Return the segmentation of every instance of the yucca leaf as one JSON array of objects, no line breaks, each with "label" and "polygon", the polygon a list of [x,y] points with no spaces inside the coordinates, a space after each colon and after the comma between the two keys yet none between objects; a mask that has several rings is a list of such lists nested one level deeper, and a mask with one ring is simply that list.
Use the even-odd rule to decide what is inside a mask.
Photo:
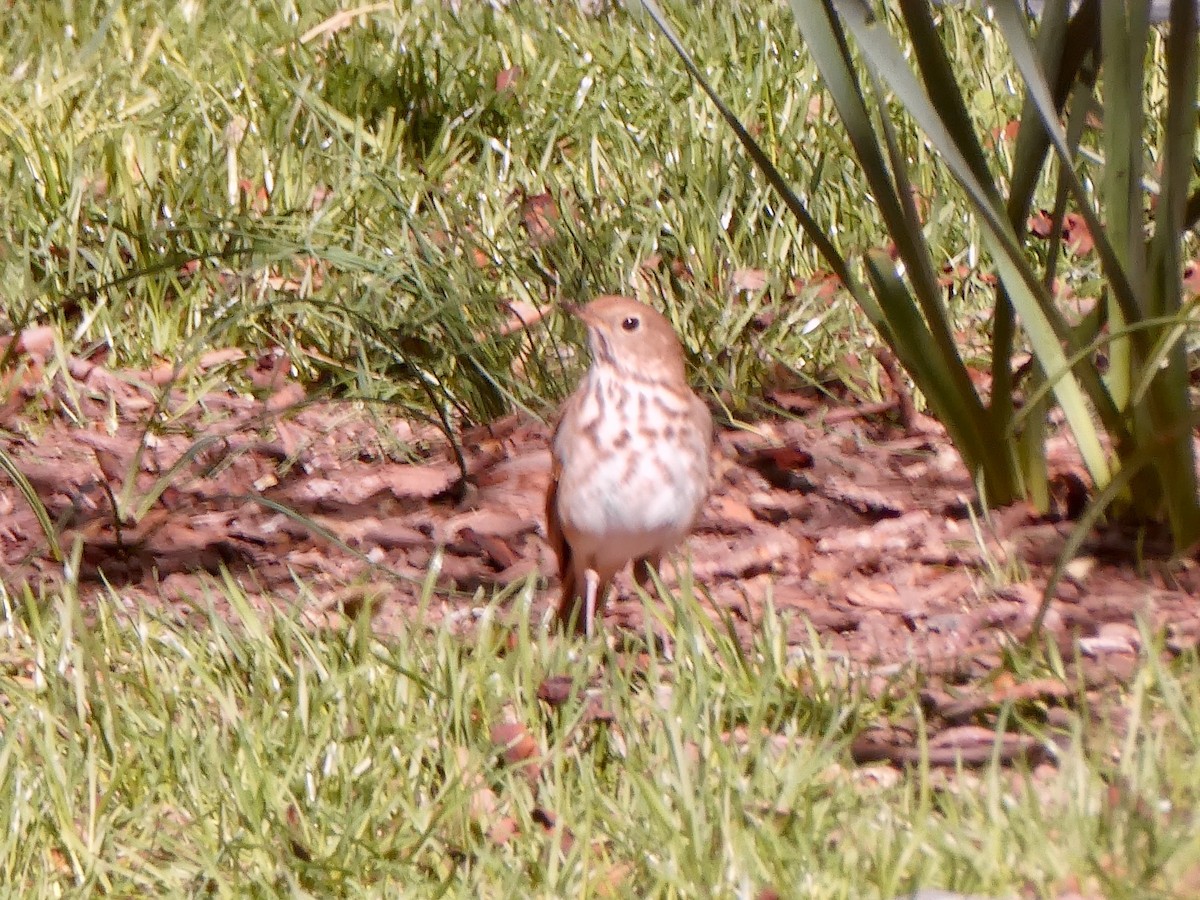
[{"label": "yucca leaf", "polygon": [[975,393],[965,394],[958,388],[956,364],[961,365],[957,356],[952,361],[935,352],[920,353],[920,347],[928,342],[928,329],[889,255],[877,250],[866,254],[867,271],[873,288],[888,313],[888,325],[896,334],[895,346],[898,358],[924,391],[932,409],[946,428],[972,474],[982,472],[988,492],[1015,494],[1017,487],[1013,480],[1006,442],[993,438],[988,431],[971,427],[977,413]]},{"label": "yucca leaf", "polygon": [[[1066,358],[1061,343],[1067,337],[1060,324],[1053,322],[1052,301],[1025,259],[1016,236],[1006,216],[993,184],[981,184],[909,68],[897,44],[881,23],[872,20],[863,7],[851,3],[838,7],[843,20],[851,30],[871,65],[876,68],[933,144],[965,190],[985,228],[986,241],[996,261],[999,276],[1023,322],[1035,354],[1048,372],[1062,368]],[[1078,383],[1073,375],[1055,382],[1054,391],[1079,445],[1084,462],[1097,484],[1104,485],[1110,477],[1108,462]],[[813,40],[821,36],[806,34],[806,42],[820,65],[821,55],[828,56],[828,47],[816,48]],[[815,0],[792,0],[793,10],[815,4]],[[802,31],[812,28],[811,16],[800,23]],[[1103,392],[1094,381],[1088,387],[1094,392]]]},{"label": "yucca leaf", "polygon": [[[900,359],[938,356],[941,376],[953,383],[960,400],[938,413],[961,417],[958,423],[943,422],[952,432],[981,435],[985,457],[976,456],[967,446],[958,445],[970,467],[984,466],[988,478],[998,479],[989,489],[1003,502],[1015,488],[1010,466],[1000,466],[995,459],[985,461],[987,455],[994,456],[1002,446],[993,424],[977,395],[957,349],[928,246],[912,200],[912,190],[906,174],[907,162],[902,159],[886,112],[881,113],[882,149],[838,21],[831,9],[820,0],[791,0],[793,13],[844,124],[873,197],[914,288],[913,295],[902,294],[920,306],[926,327],[923,333],[911,327],[908,308],[894,311],[904,324],[884,331],[893,334]],[[898,299],[901,295],[893,290],[880,297],[883,317],[892,317],[884,296]],[[919,387],[929,395],[933,387],[921,381],[921,370],[910,370]],[[923,343],[898,344],[914,340],[919,333],[925,335]]]},{"label": "yucca leaf", "polygon": [[[1166,48],[1168,84],[1161,189],[1151,245],[1148,277],[1150,310],[1169,316],[1179,314],[1182,297],[1182,240],[1186,213],[1185,198],[1190,186],[1198,125],[1196,109],[1200,80],[1200,25],[1194,0],[1173,0]],[[1147,432],[1141,438],[1158,443],[1193,415],[1187,362],[1182,339],[1162,345],[1161,355],[1146,354],[1148,372],[1155,373],[1149,389]],[[1187,547],[1200,540],[1200,503],[1198,499],[1194,445],[1189,431],[1170,440],[1160,457],[1157,468],[1176,546]],[[1166,363],[1159,369],[1157,362],[1159,357]]]},{"label": "yucca leaf", "polygon": [[1191,432],[1200,422],[1200,416],[1193,413],[1178,420],[1174,425],[1171,433],[1163,435],[1163,444],[1155,443],[1144,444],[1134,453],[1125,459],[1123,468],[1109,483],[1092,498],[1076,522],[1065,543],[1055,567],[1046,583],[1040,603],[1032,622],[1029,641],[1036,640],[1055,594],[1068,565],[1118,495],[1125,491],[1139,474],[1154,463],[1164,444],[1168,445],[1183,437],[1190,439]]},{"label": "yucca leaf", "polygon": [[[828,48],[834,64],[843,75],[834,94],[840,111],[848,107],[854,124],[852,141],[858,140],[870,159],[868,179],[898,238],[896,244],[911,273],[917,272],[924,289],[917,294],[926,314],[923,320],[907,291],[889,291],[878,300],[854,281],[842,256],[819,228],[766,155],[705,79],[653,0],[644,0],[643,6],[676,51],[691,75],[709,96],[761,170],[797,216],[807,235],[815,231],[817,248],[851,290],[863,310],[944,418],[956,417],[957,423],[946,423],[950,431],[971,437],[960,449],[972,470],[982,466],[995,483],[992,489],[998,497],[1012,497],[1012,478],[1004,465],[983,461],[980,451],[993,455],[1004,446],[997,438],[989,441],[988,432],[992,427],[956,351],[944,309],[937,306],[939,290],[910,191],[896,186],[879,148],[866,106],[851,68],[843,41],[830,34]],[[932,354],[938,357],[936,383],[926,383],[925,377],[933,377],[933,368],[923,365]],[[888,301],[903,304],[900,309],[888,309]],[[944,388],[951,383],[955,386],[951,393]],[[893,157],[899,157],[892,139]]]},{"label": "yucca leaf", "polygon": [[930,4],[924,0],[900,0],[899,5],[908,29],[915,58],[920,69],[925,88],[934,106],[940,113],[947,130],[953,137],[966,162],[978,180],[986,184],[991,178],[976,126],[969,115],[964,97],[958,86],[954,68],[937,33],[931,13]]},{"label": "yucca leaf", "polygon": [[1037,110],[1048,135],[1062,162],[1062,171],[1080,214],[1089,228],[1106,277],[1124,317],[1132,321],[1141,317],[1141,304],[1085,190],[1073,167],[1072,157],[1044,74],[1038,63],[1022,13],[1016,4],[1001,2],[992,6],[997,24],[1004,34],[1015,62],[1025,81],[1027,91]]}]

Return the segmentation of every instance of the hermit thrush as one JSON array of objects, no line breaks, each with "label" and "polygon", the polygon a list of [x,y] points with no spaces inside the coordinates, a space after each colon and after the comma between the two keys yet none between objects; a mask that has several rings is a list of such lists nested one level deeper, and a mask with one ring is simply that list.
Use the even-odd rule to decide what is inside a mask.
[{"label": "hermit thrush", "polygon": [[668,320],[656,310],[629,298],[603,295],[582,307],[566,307],[586,324],[592,365],[566,405],[552,439],[552,475],[546,500],[547,532],[558,559],[562,590],[557,615],[561,625],[591,635],[613,576],[632,560],[637,583],[648,586],[651,570],[693,529],[709,490],[713,428],[710,412],[687,384],[681,346]]}]

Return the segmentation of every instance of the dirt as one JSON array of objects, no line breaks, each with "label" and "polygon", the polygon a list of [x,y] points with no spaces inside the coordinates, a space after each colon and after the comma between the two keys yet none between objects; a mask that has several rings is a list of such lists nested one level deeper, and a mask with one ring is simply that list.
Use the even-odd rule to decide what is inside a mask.
[{"label": "dirt", "polygon": [[[46,386],[36,353],[0,395],[0,445],[46,508],[63,554],[80,545],[79,591],[85,603],[160,607],[187,621],[227,594],[212,579],[233,578],[256,608],[297,603],[315,628],[338,628],[367,609],[379,634],[398,633],[416,616],[468,633],[497,588],[538,580],[534,619],[543,622],[554,589],[541,512],[549,462],[546,424],[513,416],[459,436],[470,480],[463,482],[450,442],[432,426],[394,418],[386,409],[308,400],[271,359],[252,361],[259,396],[223,391],[192,399],[168,386],[170,371],[119,372],[76,358]],[[1050,458],[1062,504],[1057,521],[1016,506],[982,515],[972,511],[973,486],[940,426],[925,417],[895,414],[904,404],[838,405],[810,393],[774,397],[788,414],[720,432],[716,448],[718,483],[688,547],[702,609],[750,644],[770,602],[785,621],[787,643],[799,654],[811,649],[813,632],[831,656],[864,675],[869,689],[884,693],[899,679],[917,677],[929,718],[939,726],[947,758],[989,760],[994,742],[979,737],[1003,704],[1024,705],[1051,721],[1087,692],[1118,688],[1136,667],[1146,631],[1164,635],[1167,654],[1194,646],[1200,631],[1200,568],[1193,559],[1131,563],[1130,541],[1109,533],[1096,536],[1071,566],[1044,621],[1068,662],[1068,679],[1017,681],[1005,666],[1005,647],[1027,637],[1046,582],[1085,494],[1076,456],[1065,436],[1052,440]],[[65,570],[15,481],[0,479],[0,570],[11,591],[59,582]],[[859,740],[855,757],[903,762],[910,746],[901,726]],[[613,634],[642,631],[644,608],[624,580],[604,623]],[[1005,759],[1037,757],[1043,749],[1016,734],[1001,749]],[[235,350],[201,359],[200,368],[246,364]],[[433,598],[420,602],[433,566]],[[670,564],[664,581],[678,580]]]}]

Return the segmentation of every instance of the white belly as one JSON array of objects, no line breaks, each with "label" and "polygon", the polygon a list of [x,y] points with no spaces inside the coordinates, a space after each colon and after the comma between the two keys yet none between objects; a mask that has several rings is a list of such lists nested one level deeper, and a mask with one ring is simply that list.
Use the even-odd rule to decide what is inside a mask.
[{"label": "white belly", "polygon": [[[606,394],[604,417],[597,417],[597,401],[587,394],[574,421],[582,425],[596,424],[588,432],[598,438],[595,447],[590,441],[560,442],[556,450],[561,466],[558,508],[564,534],[580,562],[604,575],[617,571],[634,558],[668,552],[687,536],[707,496],[709,456],[707,432],[684,426],[690,406],[690,397],[673,398],[664,410],[661,394],[657,403],[643,402],[636,389],[623,406],[630,414],[622,417],[612,415],[615,398]],[[662,427],[674,421],[673,429]]]}]

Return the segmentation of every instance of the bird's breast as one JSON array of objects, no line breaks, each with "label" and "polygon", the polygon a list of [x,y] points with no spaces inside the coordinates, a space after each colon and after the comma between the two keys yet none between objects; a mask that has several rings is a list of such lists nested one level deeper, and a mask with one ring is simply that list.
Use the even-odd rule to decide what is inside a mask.
[{"label": "bird's breast", "polygon": [[558,503],[565,534],[571,542],[604,543],[611,555],[629,558],[668,548],[679,541],[693,525],[708,492],[710,458],[707,427],[699,427],[691,389],[592,374],[581,387],[582,394],[574,413],[557,435],[555,452],[561,466]]}]

